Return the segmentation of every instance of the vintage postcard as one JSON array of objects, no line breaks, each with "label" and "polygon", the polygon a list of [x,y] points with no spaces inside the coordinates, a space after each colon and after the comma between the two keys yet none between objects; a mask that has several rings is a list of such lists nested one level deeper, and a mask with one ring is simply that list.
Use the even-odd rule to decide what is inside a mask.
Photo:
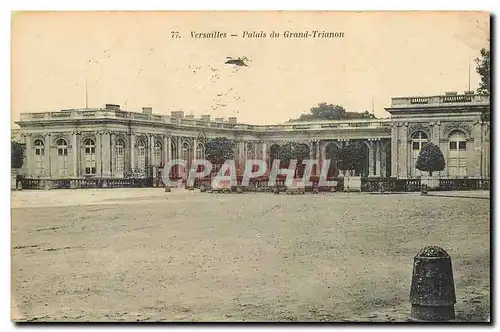
[{"label": "vintage postcard", "polygon": [[11,251],[12,322],[490,322],[490,107],[490,14],[486,12],[384,12],[272,11],[252,12],[180,11],[118,12],[16,12],[12,14]]}]

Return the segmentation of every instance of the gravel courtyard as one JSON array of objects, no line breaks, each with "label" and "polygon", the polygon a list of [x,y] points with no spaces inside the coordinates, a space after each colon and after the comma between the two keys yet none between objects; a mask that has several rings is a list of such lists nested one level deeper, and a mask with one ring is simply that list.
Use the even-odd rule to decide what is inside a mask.
[{"label": "gravel courtyard", "polygon": [[12,320],[20,321],[405,321],[410,313],[409,296],[413,258],[426,245],[441,245],[452,257],[455,280],[457,320],[488,320],[490,307],[490,201],[488,192],[454,192],[455,197],[438,197],[403,194],[386,195],[363,193],[344,193],[293,195],[263,193],[213,194],[175,189],[169,194],[160,189],[132,189],[28,191],[12,192]]}]

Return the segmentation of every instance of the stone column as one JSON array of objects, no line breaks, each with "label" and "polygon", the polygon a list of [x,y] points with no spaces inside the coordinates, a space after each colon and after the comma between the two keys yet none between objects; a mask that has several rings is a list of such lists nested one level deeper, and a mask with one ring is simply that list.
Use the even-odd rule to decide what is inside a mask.
[{"label": "stone column", "polygon": [[430,131],[431,137],[429,137],[429,139],[430,141],[438,146],[439,146],[440,140],[440,126],[439,122],[432,122],[428,125],[430,126]]},{"label": "stone column", "polygon": [[369,138],[368,144],[369,148],[369,152],[368,155],[369,161],[368,165],[369,165],[368,175],[369,177],[373,177],[374,175],[374,166],[375,144],[374,144],[375,142],[370,139]]},{"label": "stone column", "polygon": [[78,143],[78,134],[76,131],[72,131],[74,132],[71,132],[72,138],[72,147],[71,151],[73,159],[73,171],[72,176],[76,178],[77,177],[79,176],[78,171],[78,158],[79,154]]},{"label": "stone column", "polygon": [[484,134],[483,147],[484,156],[483,163],[484,171],[483,176],[486,178],[490,178],[490,124],[485,122],[483,126],[484,130]]},{"label": "stone column", "polygon": [[399,148],[398,150],[399,140],[398,136],[399,132],[399,124],[395,123],[391,124],[391,176],[399,178],[399,154],[398,156]]},{"label": "stone column", "polygon": [[95,154],[96,162],[96,174],[94,175],[102,177],[102,154],[103,156],[102,149],[102,131],[98,131],[96,134],[96,156]]},{"label": "stone column", "polygon": [[318,140],[317,139],[315,150],[316,150],[315,155],[316,158],[318,162],[315,168],[315,175],[319,176],[320,174],[321,169],[323,160],[322,161],[320,150],[320,146],[321,142]]},{"label": "stone column", "polygon": [[[472,127],[472,131],[471,135],[474,140],[472,143],[472,148],[470,152],[468,150],[467,161],[468,166],[467,169],[467,175],[470,176],[479,178],[482,174],[481,169],[482,148],[483,144],[482,139],[483,139],[482,130],[482,126],[480,121],[475,121]],[[469,144],[470,140],[466,143]],[[469,147],[466,148],[469,150]]]},{"label": "stone column", "polygon": [[191,159],[197,159],[197,154],[198,142],[197,138],[194,138],[193,141],[193,158]]},{"label": "stone column", "polygon": [[135,170],[135,153],[134,155],[135,147],[135,133],[130,133],[130,145],[129,156],[131,172]]},{"label": "stone column", "polygon": [[408,150],[409,150],[408,141],[408,123],[406,122],[402,124],[403,125],[399,128],[400,130],[400,134],[401,142],[399,147],[400,155],[399,160],[400,166],[400,172],[399,176],[402,178],[408,178],[409,155]]},{"label": "stone column", "polygon": [[23,134],[23,136],[25,141],[26,151],[25,149],[26,163],[25,168],[27,177],[32,177],[32,173],[34,172],[34,166],[32,161],[33,157],[33,148],[32,144],[33,144],[32,140],[31,133],[25,133],[27,134]]},{"label": "stone column", "polygon": [[171,148],[170,137],[165,135],[163,138],[163,142],[164,146],[163,145],[164,155],[163,165],[164,167],[168,164],[167,163],[171,161]]},{"label": "stone column", "polygon": [[111,175],[111,142],[110,135],[109,131],[104,131],[102,132],[101,133],[101,161],[102,159],[101,165],[102,169],[101,170],[102,177],[110,177]]},{"label": "stone column", "polygon": [[116,168],[116,134],[115,132],[111,132],[110,139],[111,142],[110,143],[111,148],[110,149],[110,170],[111,176],[112,178],[115,174]]},{"label": "stone column", "polygon": [[381,170],[381,176],[386,178],[387,174],[388,167],[387,162],[387,146],[385,141],[380,141],[380,146],[379,144],[380,150]]},{"label": "stone column", "polygon": [[51,148],[52,144],[51,139],[51,133],[45,131],[44,136],[45,143],[44,168],[44,176],[50,178],[52,177],[51,172]]},{"label": "stone column", "polygon": [[149,134],[148,136],[149,144],[149,153],[148,151],[149,157],[149,166],[155,166],[156,161],[154,158],[154,150],[155,140],[153,134]]},{"label": "stone column", "polygon": [[382,148],[380,139],[378,139],[374,142],[375,144],[375,159],[376,157],[375,164],[375,176],[380,177],[382,176],[381,166],[382,162]]}]

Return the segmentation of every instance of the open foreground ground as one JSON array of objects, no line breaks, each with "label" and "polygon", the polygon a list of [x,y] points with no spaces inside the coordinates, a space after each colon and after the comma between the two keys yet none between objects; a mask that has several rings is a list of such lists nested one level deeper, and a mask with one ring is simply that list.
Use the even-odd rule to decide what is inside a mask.
[{"label": "open foreground ground", "polygon": [[490,307],[490,212],[487,192],[451,193],[457,197],[435,197],[416,194],[379,195],[355,193],[311,194],[292,196],[263,193],[243,194],[213,194],[175,190],[167,194],[161,189],[103,189],[95,190],[21,191],[12,194],[12,319],[19,321],[382,321],[405,321],[410,313],[409,296],[413,258],[426,245],[441,245],[452,257],[455,280],[457,320],[488,320]]}]

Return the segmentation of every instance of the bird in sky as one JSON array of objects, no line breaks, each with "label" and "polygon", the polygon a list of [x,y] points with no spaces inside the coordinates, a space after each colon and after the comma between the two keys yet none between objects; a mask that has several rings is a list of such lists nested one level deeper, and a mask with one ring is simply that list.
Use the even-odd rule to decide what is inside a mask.
[{"label": "bird in sky", "polygon": [[226,57],[227,61],[226,59],[225,64],[230,64],[242,67],[243,66],[249,66],[245,63],[248,62],[252,62],[246,57],[239,57],[235,59],[235,58],[230,57]]}]

